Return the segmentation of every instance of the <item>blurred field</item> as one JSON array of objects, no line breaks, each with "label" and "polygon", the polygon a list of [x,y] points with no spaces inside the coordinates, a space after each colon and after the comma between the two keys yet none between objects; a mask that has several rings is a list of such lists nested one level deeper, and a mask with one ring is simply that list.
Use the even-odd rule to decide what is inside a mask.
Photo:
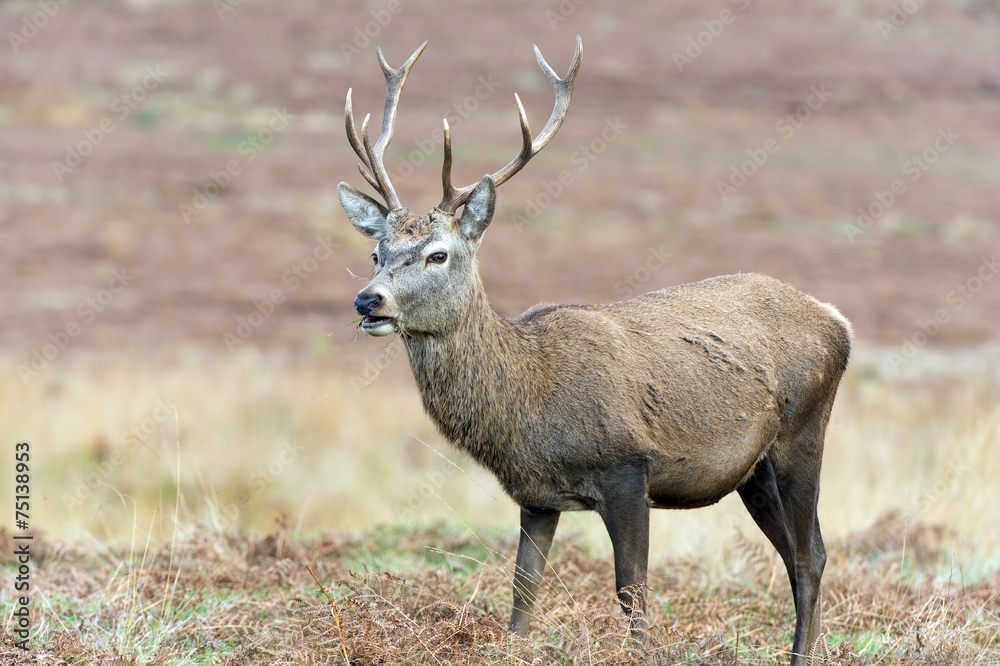
[{"label": "blurred field", "polygon": [[[616,9],[597,3],[401,3],[385,24],[384,4],[73,0],[22,43],[16,40],[41,5],[21,0],[0,8],[0,368],[0,432],[32,442],[32,523],[42,540],[33,607],[37,651],[29,658],[4,643],[1,663],[93,663],[338,663],[346,647],[353,663],[399,662],[404,656],[451,663],[620,663],[609,541],[595,514],[564,516],[545,613],[530,641],[512,644],[503,633],[518,513],[489,476],[449,448],[424,415],[400,341],[364,339],[350,325],[353,299],[369,269],[369,244],[350,228],[335,199],[336,182],[362,183],[343,132],[344,94],[352,86],[356,115],[381,109],[384,90],[374,54],[376,44],[396,66],[425,38],[431,43],[407,82],[390,156],[401,200],[420,211],[438,202],[441,149],[428,139],[450,113],[459,183],[504,165],[519,146],[513,92],[519,92],[536,131],[551,107],[551,94],[530,53],[533,41],[564,72],[578,33],[586,45],[572,110],[557,139],[500,192],[497,215],[478,256],[494,307],[515,314],[538,302],[602,302],[724,273],[754,271],[774,275],[838,307],[853,321],[859,339],[828,430],[819,516],[832,553],[824,580],[830,663],[998,663],[1000,563],[1000,278],[996,280],[1000,227],[1000,6],[989,0],[922,4],[890,29],[897,2],[642,2]],[[736,497],[690,512],[654,512],[651,555],[658,659],[670,663],[770,663],[791,645],[792,605],[781,565]],[[775,136],[781,145],[734,193],[721,197],[719,186]],[[334,638],[325,598],[304,567],[309,564],[340,606],[346,639]],[[817,89],[830,94],[792,133],[781,130]],[[12,516],[0,522],[4,578],[12,571]],[[610,123],[625,128],[590,159],[579,158]],[[4,631],[10,630],[13,590],[0,587]],[[718,35],[701,36],[726,10],[734,17]],[[12,455],[2,456],[0,488],[11,487]],[[553,196],[552,182],[566,169],[573,182]],[[262,314],[245,341],[238,333],[255,311]],[[230,161],[239,169],[218,186]],[[888,201],[894,179],[906,188]]]},{"label": "blurred field", "polygon": [[[1,426],[6,432],[28,431],[37,449],[35,476],[46,496],[36,501],[37,524],[54,534],[122,542],[138,531],[160,541],[174,534],[173,501],[180,491],[180,525],[268,530],[284,515],[293,536],[306,537],[331,527],[362,531],[381,523],[411,524],[440,520],[517,532],[517,510],[486,472],[448,446],[423,413],[404,355],[391,358],[386,370],[371,382],[320,360],[305,365],[250,351],[222,359],[193,355],[169,365],[140,366],[125,360],[110,360],[31,384],[29,391],[6,391]],[[976,357],[986,367],[962,369],[959,378],[940,369],[941,358],[918,359],[920,377],[891,377],[870,350],[860,349],[844,381],[827,436],[820,509],[825,535],[841,539],[894,511],[909,521],[946,526],[944,537],[974,579],[1000,568],[1000,525],[989,515],[1000,500],[1000,457],[994,454],[1000,435],[1000,351],[984,349]],[[740,530],[766,544],[735,495],[713,507],[691,511],[655,511],[653,560],[697,556],[724,573],[731,534]],[[560,530],[582,533],[574,540],[600,556],[610,555],[610,545],[596,514],[568,514]]]}]

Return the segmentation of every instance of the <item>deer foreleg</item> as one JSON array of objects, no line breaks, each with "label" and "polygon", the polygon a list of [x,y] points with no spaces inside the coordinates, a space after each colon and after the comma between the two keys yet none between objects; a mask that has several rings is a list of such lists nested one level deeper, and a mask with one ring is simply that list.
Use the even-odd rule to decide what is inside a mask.
[{"label": "deer foreleg", "polygon": [[611,538],[614,554],[617,595],[623,610],[629,619],[629,630],[635,640],[644,646],[648,637],[648,623],[646,617],[647,574],[649,543],[649,509],[645,468],[640,465],[630,465],[609,473],[602,478],[602,502],[597,506]]},{"label": "deer foreleg", "polygon": [[548,555],[560,516],[559,512],[543,513],[533,513],[522,509],[521,514],[521,531],[516,560],[513,594],[513,607],[508,630],[521,635],[527,634],[530,620],[533,616],[535,603]]}]

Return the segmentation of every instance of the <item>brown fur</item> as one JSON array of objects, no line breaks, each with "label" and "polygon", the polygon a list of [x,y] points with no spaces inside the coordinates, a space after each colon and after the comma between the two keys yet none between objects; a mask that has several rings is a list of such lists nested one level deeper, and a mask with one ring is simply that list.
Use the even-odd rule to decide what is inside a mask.
[{"label": "brown fur", "polygon": [[750,274],[724,277],[654,292],[626,302],[597,306],[539,306],[512,320],[492,311],[479,284],[477,296],[460,327],[444,335],[404,337],[426,410],[447,438],[493,472],[520,506],[567,510],[592,508],[599,500],[588,477],[627,459],[641,460],[648,468],[650,501],[657,507],[680,508],[713,504],[747,479],[757,461],[769,452],[783,461],[797,458],[788,440],[831,401],[850,352],[850,330],[811,298],[772,278]]},{"label": "brown fur", "polygon": [[[645,643],[649,508],[695,508],[712,504],[735,490],[785,562],[798,614],[791,665],[800,664],[820,635],[820,581],[826,558],[816,512],[825,428],[850,351],[852,327],[838,311],[777,280],[752,274],[718,277],[606,305],[545,305],[510,320],[490,308],[474,258],[495,210],[495,178],[502,183],[550,140],[566,115],[582,47],[580,40],[567,78],[559,80],[535,50],[558,96],[552,118],[533,145],[522,114],[523,150],[508,167],[461,191],[450,186],[451,153],[446,124],[443,203],[425,216],[415,217],[399,205],[385,174],[380,151],[359,148],[347,102],[348,135],[363,162],[362,171],[386,199],[386,207],[343,182],[338,188],[341,202],[355,228],[375,241],[375,276],[354,302],[370,335],[402,334],[425,408],[446,438],[493,472],[522,511],[510,629],[526,633],[546,559],[562,511],[595,510],[602,516],[614,547],[617,594],[637,642]],[[400,70],[392,70],[380,59],[388,81],[386,130],[375,147],[386,146],[402,81],[423,45]]]}]

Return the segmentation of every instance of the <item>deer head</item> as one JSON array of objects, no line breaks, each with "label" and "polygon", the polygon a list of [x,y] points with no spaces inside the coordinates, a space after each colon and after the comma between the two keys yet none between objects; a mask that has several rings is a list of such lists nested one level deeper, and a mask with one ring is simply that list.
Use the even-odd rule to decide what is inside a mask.
[{"label": "deer head", "polygon": [[431,334],[457,329],[481,288],[475,262],[476,252],[495,211],[496,188],[511,178],[553,138],[566,117],[582,55],[582,40],[578,35],[575,54],[566,77],[560,79],[544,59],[537,46],[533,46],[538,63],[555,90],[555,104],[548,122],[534,140],[520,99],[515,93],[523,144],[516,157],[496,173],[484,176],[478,183],[456,189],[451,182],[452,151],[449,125],[444,120],[443,200],[425,216],[415,216],[400,203],[384,165],[383,155],[392,135],[400,93],[410,70],[427,45],[425,41],[398,70],[389,67],[380,48],[376,52],[387,83],[387,89],[381,136],[373,146],[368,138],[369,113],[363,121],[360,141],[354,123],[350,89],[347,94],[345,113],[347,136],[360,161],[360,173],[382,198],[384,204],[343,182],[338,185],[339,200],[355,229],[377,242],[372,256],[375,266],[373,279],[356,297],[355,310],[364,317],[361,326],[367,334],[378,336],[399,332],[410,335]]}]

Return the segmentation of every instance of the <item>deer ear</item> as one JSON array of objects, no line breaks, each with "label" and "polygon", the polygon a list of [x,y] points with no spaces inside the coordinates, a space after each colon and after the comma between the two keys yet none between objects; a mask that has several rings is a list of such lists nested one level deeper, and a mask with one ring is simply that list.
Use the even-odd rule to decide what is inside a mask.
[{"label": "deer ear", "polygon": [[387,218],[389,212],[387,208],[362,192],[341,181],[337,189],[341,204],[353,226],[360,232],[371,239],[378,240],[386,236],[389,230]]},{"label": "deer ear", "polygon": [[490,223],[494,214],[495,209],[496,191],[492,176],[485,175],[473,191],[465,204],[464,209],[458,223],[464,235],[472,241],[478,242]]}]

